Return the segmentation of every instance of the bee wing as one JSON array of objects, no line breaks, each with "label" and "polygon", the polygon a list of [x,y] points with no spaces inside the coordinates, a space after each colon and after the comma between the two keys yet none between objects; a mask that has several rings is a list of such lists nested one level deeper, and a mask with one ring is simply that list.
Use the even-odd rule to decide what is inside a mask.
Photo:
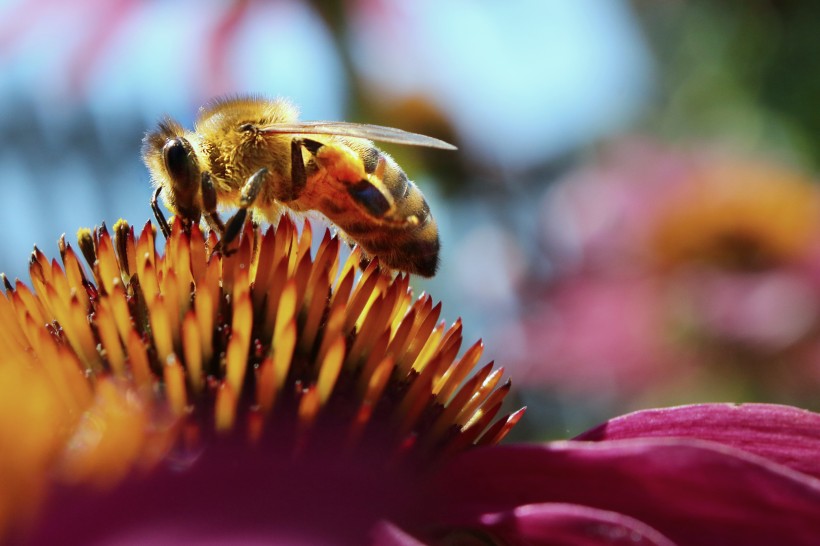
[{"label": "bee wing", "polygon": [[293,123],[279,123],[257,128],[260,132],[268,134],[317,134],[332,135],[361,138],[378,141],[448,150],[456,150],[456,147],[444,141],[431,137],[384,126],[347,122],[308,121]]}]

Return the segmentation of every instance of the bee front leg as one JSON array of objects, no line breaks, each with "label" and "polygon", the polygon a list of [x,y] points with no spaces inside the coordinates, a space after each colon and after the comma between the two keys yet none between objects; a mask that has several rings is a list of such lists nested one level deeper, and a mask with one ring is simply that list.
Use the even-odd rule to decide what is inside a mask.
[{"label": "bee front leg", "polygon": [[[215,250],[222,250],[227,256],[236,250],[227,248],[240,234],[247,218],[247,211],[253,204],[257,198],[264,184],[268,171],[265,167],[255,172],[246,182],[241,191],[239,209],[228,221],[224,226],[222,232],[222,236]],[[214,210],[213,217],[219,219]]]},{"label": "bee front leg", "polygon": [[171,234],[171,229],[165,217],[158,204],[158,197],[162,190],[162,186],[159,186],[154,193],[151,200],[151,208],[162,232],[167,240]]}]

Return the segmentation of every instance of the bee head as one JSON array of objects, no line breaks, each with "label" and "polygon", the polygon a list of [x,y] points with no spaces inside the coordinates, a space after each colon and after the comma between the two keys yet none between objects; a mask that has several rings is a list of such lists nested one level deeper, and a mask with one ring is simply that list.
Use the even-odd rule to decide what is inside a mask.
[{"label": "bee head", "polygon": [[156,130],[147,134],[143,140],[142,156],[145,163],[151,173],[154,185],[165,189],[163,193],[170,209],[186,218],[193,220],[199,220],[200,211],[198,195],[201,178],[199,164],[192,145],[184,136],[184,129],[173,120],[166,118],[159,123]]},{"label": "bee head", "polygon": [[201,174],[198,161],[192,146],[188,140],[182,137],[176,137],[166,141],[162,149],[162,156],[165,169],[171,181],[174,206],[178,213],[188,219],[198,220],[200,212],[196,203],[201,181]]}]

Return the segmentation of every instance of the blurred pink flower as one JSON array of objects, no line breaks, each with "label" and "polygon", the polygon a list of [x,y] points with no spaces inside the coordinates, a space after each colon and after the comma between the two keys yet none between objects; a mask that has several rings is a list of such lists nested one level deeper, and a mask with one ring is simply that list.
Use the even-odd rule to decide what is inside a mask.
[{"label": "blurred pink flower", "polygon": [[574,274],[581,272],[613,273],[619,271],[641,271],[642,245],[657,210],[678,187],[685,186],[687,178],[703,158],[672,151],[640,139],[624,141],[604,150],[598,160],[574,172],[548,189],[542,201],[540,221],[543,245],[559,273]]},{"label": "blurred pink flower", "polygon": [[539,383],[560,386],[562,392],[574,395],[590,392],[620,394],[638,393],[657,385],[670,376],[680,382],[691,369],[664,328],[663,285],[652,277],[623,276],[616,279],[603,279],[590,275],[578,275],[567,279],[552,290],[545,290],[537,298],[540,304],[516,326],[522,341],[520,346],[511,349],[512,357],[522,359],[515,371],[524,378],[524,384]]},{"label": "blurred pink flower", "polygon": [[525,282],[527,308],[520,322],[510,327],[510,339],[523,339],[516,352],[517,365],[526,370],[529,384],[556,385],[623,401],[653,390],[654,401],[661,393],[691,391],[689,398],[719,394],[735,399],[809,400],[820,384],[813,354],[820,329],[820,193],[811,181],[793,169],[716,151],[685,151],[668,149],[635,139],[606,150],[602,160],[569,176],[547,192],[543,207],[543,245],[556,273],[553,277]]}]

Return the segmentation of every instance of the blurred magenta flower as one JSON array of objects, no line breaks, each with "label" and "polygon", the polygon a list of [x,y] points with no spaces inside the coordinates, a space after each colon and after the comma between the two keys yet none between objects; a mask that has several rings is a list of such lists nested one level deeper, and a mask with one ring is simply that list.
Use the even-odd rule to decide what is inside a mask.
[{"label": "blurred magenta flower", "polygon": [[571,175],[549,191],[544,200],[543,245],[556,273],[551,279],[532,279],[526,285],[528,310],[510,332],[526,340],[517,350],[517,363],[528,371],[527,379],[542,385],[557,385],[641,406],[641,395],[657,401],[727,398],[738,400],[811,401],[820,385],[816,354],[820,328],[820,260],[820,192],[810,179],[791,168],[717,151],[689,151],[666,149],[652,143],[634,140],[612,147],[599,162]]}]

